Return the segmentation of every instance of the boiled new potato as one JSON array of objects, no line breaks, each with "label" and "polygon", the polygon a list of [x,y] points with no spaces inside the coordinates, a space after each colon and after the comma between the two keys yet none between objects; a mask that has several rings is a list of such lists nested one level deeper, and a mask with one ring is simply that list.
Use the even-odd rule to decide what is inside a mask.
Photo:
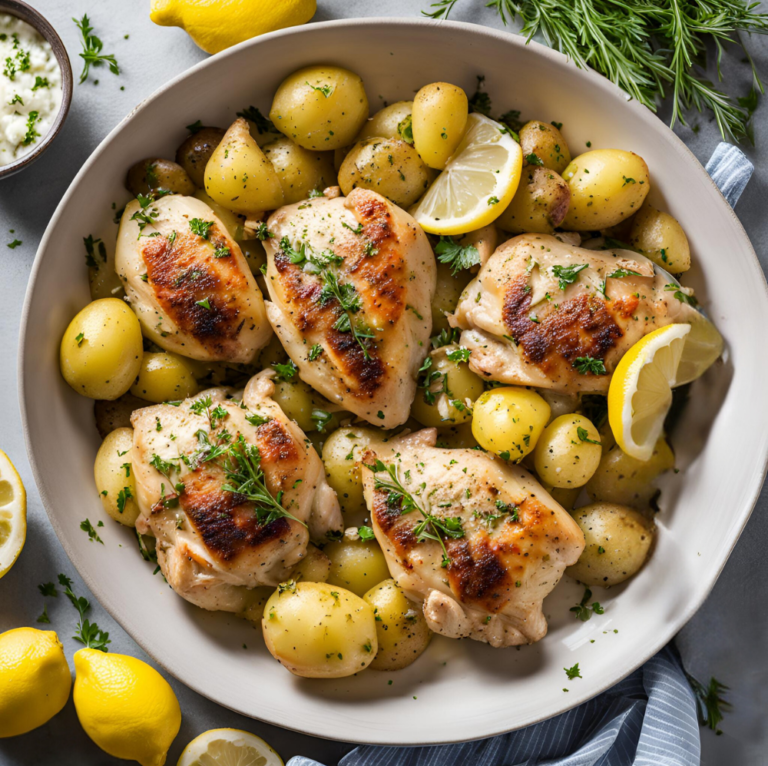
[{"label": "boiled new potato", "polygon": [[485,388],[482,379],[469,369],[467,351],[454,343],[431,351],[428,357],[431,363],[427,373],[431,382],[427,389],[419,387],[411,409],[411,415],[423,425],[429,427],[437,427],[463,423],[472,418],[472,405],[482,394]]},{"label": "boiled new potato", "polygon": [[571,488],[573,489],[554,487],[542,481],[543,486],[556,502],[560,504],[564,508],[569,511],[573,509],[578,498],[581,492],[581,488]]},{"label": "boiled new potato", "polygon": [[377,112],[365,122],[360,132],[356,138],[357,142],[374,137],[381,137],[390,139],[403,138],[401,124],[405,120],[412,114],[413,101],[400,101],[385,107]]},{"label": "boiled new potato", "polygon": [[429,644],[432,634],[427,624],[420,606],[410,601],[393,579],[387,579],[367,592],[363,599],[374,608],[379,650],[370,666],[373,670],[392,671],[402,669],[413,663],[424,651]]},{"label": "boiled new potato", "polygon": [[330,573],[331,563],[327,555],[314,545],[309,543],[305,555],[293,571],[292,578],[297,581],[312,582],[326,582]]},{"label": "boiled new potato", "polygon": [[547,426],[536,444],[534,455],[534,463],[537,474],[545,483],[558,488],[577,488],[587,483],[597,469],[602,453],[600,435],[596,427],[584,415],[574,414],[566,414],[557,418]]},{"label": "boiled new potato", "polygon": [[429,184],[429,173],[428,169],[413,146],[399,139],[386,139],[374,137],[358,143],[352,148],[343,161],[338,175],[338,179],[342,192],[346,196],[355,188],[369,189],[382,194],[400,207],[408,207],[420,198]]},{"label": "boiled new potato", "polygon": [[604,452],[596,471],[586,486],[586,491],[592,500],[627,505],[640,509],[648,508],[651,500],[657,491],[654,482],[661,474],[674,468],[675,462],[674,454],[666,440],[662,437],[657,442],[651,457],[648,461],[641,461],[626,454],[616,444]]},{"label": "boiled new potato", "polygon": [[[338,427],[338,416],[328,411],[329,402],[321,396],[295,375],[291,381],[275,380],[275,390],[272,397],[280,406],[288,417],[296,421],[304,432],[323,430],[324,434],[329,434]],[[317,410],[330,414],[330,419],[313,417],[313,414],[317,415]]]},{"label": "boiled new potato", "polygon": [[176,161],[186,172],[197,188],[204,188],[205,167],[216,147],[220,144],[225,134],[225,130],[217,127],[205,127],[187,137],[178,148],[176,154]]},{"label": "boiled new potato", "polygon": [[151,192],[165,191],[183,195],[191,195],[195,190],[195,185],[192,180],[182,166],[174,162],[160,158],[149,158],[134,164],[129,170],[126,177],[125,186],[135,197],[140,194],[147,195]]},{"label": "boiled new potato", "polygon": [[486,392],[475,402],[472,424],[472,431],[480,446],[507,459],[518,460],[532,452],[549,419],[550,407],[540,395],[529,389],[518,387],[499,387]]},{"label": "boiled new potato", "polygon": [[247,590],[247,604],[243,610],[237,615],[260,627],[266,604],[275,591],[274,587],[263,586]]},{"label": "boiled new potato", "polygon": [[531,165],[540,165],[548,169],[561,173],[571,161],[571,155],[567,144],[559,129],[552,124],[534,120],[527,123],[520,129],[519,136],[524,161]]},{"label": "boiled new potato", "polygon": [[617,149],[602,149],[587,152],[573,159],[563,173],[563,177],[569,185],[571,193],[570,207],[561,226],[567,230],[580,231],[592,231],[614,226],[640,209],[650,189],[649,169],[641,157],[631,152]]},{"label": "boiled new potato", "polygon": [[466,126],[468,115],[468,100],[464,91],[457,86],[442,81],[426,85],[419,90],[414,98],[412,110],[412,126],[414,146],[422,159],[431,168],[442,170],[462,139]]},{"label": "boiled new potato", "polygon": [[678,221],[669,214],[658,210],[646,202],[635,216],[629,236],[629,244],[666,270],[676,274],[689,270],[691,266],[690,248],[687,236]]},{"label": "boiled new potato", "polygon": [[527,233],[536,233],[551,234],[563,221],[569,208],[571,195],[569,186],[556,172],[545,168],[528,166],[523,169],[521,182],[510,204],[496,221],[496,225],[512,234]]},{"label": "boiled new potato", "polygon": [[625,581],[637,573],[646,561],[655,533],[655,524],[634,509],[617,504],[607,503],[595,503],[575,510],[572,515],[584,534],[586,546],[577,563],[566,570],[568,574],[586,585],[612,586]]},{"label": "boiled new potato", "polygon": [[128,527],[133,527],[140,512],[136,499],[135,477],[132,468],[133,429],[128,427],[115,429],[105,438],[97,453],[94,466],[95,483],[104,509],[111,518]]},{"label": "boiled new potato", "polygon": [[259,211],[271,210],[281,206],[284,201],[283,191],[276,171],[250,134],[247,121],[239,117],[230,127],[210,158],[205,170],[205,190],[212,199],[233,212],[247,214]]},{"label": "boiled new potato", "polygon": [[269,116],[276,128],[300,146],[315,151],[331,151],[351,144],[363,126],[369,114],[368,101],[362,80],[359,76],[344,68],[332,66],[309,66],[301,69],[288,76],[278,88],[275,94]]},{"label": "boiled new potato", "polygon": [[346,537],[340,541],[332,542],[325,546],[324,552],[331,561],[331,567],[327,582],[347,589],[360,596],[364,595],[370,588],[386,579],[390,576],[385,557],[378,543],[374,540],[351,540]]},{"label": "boiled new potato", "polygon": [[146,352],[143,357],[138,376],[130,390],[133,395],[148,401],[158,403],[182,400],[196,394],[199,389],[192,370],[183,357],[169,352]]},{"label": "boiled new potato", "polygon": [[333,432],[323,444],[322,455],[327,481],[337,495],[343,513],[352,513],[365,507],[363,496],[363,488],[361,472],[362,453],[375,435],[370,429],[360,428],[343,428]]},{"label": "boiled new potato", "polygon": [[336,175],[333,164],[333,155],[329,152],[320,152],[307,150],[285,137],[281,137],[263,147],[264,154],[271,163],[277,173],[283,192],[286,204],[292,204],[307,199],[311,191],[319,192],[335,183]]},{"label": "boiled new potato", "polygon": [[105,298],[90,303],[75,316],[64,333],[60,347],[60,364],[63,377],[73,389],[84,396],[94,399],[114,400],[127,392],[139,372],[143,355],[143,345],[140,325],[137,317],[123,301],[116,298]]},{"label": "boiled new potato", "polygon": [[450,265],[438,262],[436,272],[436,289],[431,308],[432,318],[432,330],[434,334],[443,330],[448,331],[450,326],[446,317],[446,313],[453,313],[464,289],[475,275],[468,269],[463,269],[454,274]]},{"label": "boiled new potato", "polygon": [[270,652],[286,669],[299,676],[313,678],[338,678],[355,674],[371,664],[378,650],[377,633],[373,607],[358,596],[343,588],[325,583],[297,582],[291,581],[280,585],[266,603],[262,623],[265,644]]}]

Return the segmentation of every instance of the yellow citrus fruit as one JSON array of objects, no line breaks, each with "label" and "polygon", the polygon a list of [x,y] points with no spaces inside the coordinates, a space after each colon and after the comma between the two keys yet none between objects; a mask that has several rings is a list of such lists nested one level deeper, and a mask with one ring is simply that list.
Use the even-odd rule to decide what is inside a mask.
[{"label": "yellow citrus fruit", "polygon": [[0,738],[10,737],[26,733],[44,724],[60,711],[68,700],[72,683],[70,671],[60,642],[55,632],[23,627],[0,634]]},{"label": "yellow citrus fruit", "polygon": [[279,755],[262,739],[248,732],[241,730],[224,728],[210,730],[198,736],[187,745],[176,766],[283,766],[283,762]]},{"label": "yellow citrus fruit", "polygon": [[519,144],[504,126],[478,113],[469,114],[465,134],[453,155],[448,160],[444,169],[411,212],[416,221],[429,233],[444,235],[458,235],[479,229],[493,222],[509,205],[518,187],[522,170],[522,151]]},{"label": "yellow citrus fruit", "polygon": [[104,751],[117,758],[137,761],[143,766],[164,766],[168,750],[179,730],[181,723],[181,713],[178,701],[171,687],[159,673],[147,664],[133,657],[84,648],[75,653],[74,660],[76,675],[73,698],[80,723],[90,738]]},{"label": "yellow citrus fruit", "polygon": [[244,41],[265,33],[305,23],[310,20],[316,11],[316,0],[215,0],[152,0],[150,14],[151,21],[162,26],[176,26],[184,29],[198,46],[208,53],[216,53]]},{"label": "yellow citrus fruit", "polygon": [[20,477],[12,463],[6,454],[0,450],[0,579],[8,572],[15,562],[24,546],[26,535],[26,492]]},{"label": "yellow citrus fruit", "polygon": [[660,328],[649,334],[633,345],[620,361],[613,374],[608,393],[608,414],[610,426],[619,446],[624,453],[641,461],[647,461],[652,457],[654,447],[662,432],[664,420],[672,402],[672,389],[677,383],[677,376],[687,337],[691,331],[691,324],[671,324]]}]

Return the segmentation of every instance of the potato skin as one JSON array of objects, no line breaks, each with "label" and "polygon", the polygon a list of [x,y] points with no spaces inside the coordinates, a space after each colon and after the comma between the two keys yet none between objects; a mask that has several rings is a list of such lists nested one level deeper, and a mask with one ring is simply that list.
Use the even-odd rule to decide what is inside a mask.
[{"label": "potato skin", "polygon": [[450,326],[445,314],[454,312],[462,292],[475,275],[468,269],[464,269],[453,275],[450,265],[438,262],[436,270],[437,274],[435,295],[433,299],[431,308],[432,318],[432,333],[437,334],[443,330],[450,331]]},{"label": "potato skin", "polygon": [[179,146],[176,152],[176,161],[185,171],[197,188],[204,188],[205,168],[207,163],[217,146],[221,143],[226,131],[217,127],[203,127],[202,129],[188,136]]},{"label": "potato skin", "polygon": [[518,460],[532,452],[549,419],[550,407],[540,395],[531,390],[518,387],[499,387],[486,392],[475,403],[472,424],[472,433],[482,448],[500,455],[509,453],[507,459]]},{"label": "potato skin", "polygon": [[343,428],[335,431],[328,437],[323,446],[322,455],[327,481],[337,495],[343,513],[352,513],[365,508],[361,470],[362,453],[371,441],[372,432],[363,428]]},{"label": "potato skin", "polygon": [[379,650],[370,666],[372,670],[393,671],[402,669],[413,663],[427,648],[432,636],[420,607],[409,600],[393,579],[387,579],[367,592],[363,599],[374,608]]},{"label": "potato skin", "polygon": [[310,582],[326,582],[330,573],[331,563],[329,558],[317,547],[309,542],[304,558],[294,568],[292,578],[297,581]]},{"label": "potato skin", "polygon": [[562,225],[566,230],[581,231],[592,231],[614,226],[639,210],[650,190],[649,170],[644,160],[638,155],[628,151],[613,149],[602,149],[587,152],[573,159],[563,173],[563,177],[569,185],[571,193],[571,204]]},{"label": "potato skin", "polygon": [[323,583],[290,582],[279,586],[266,603],[262,620],[262,627],[267,650],[294,675],[310,678],[339,678],[355,674],[371,664],[379,648],[373,607],[358,596],[343,588]]},{"label": "potato skin", "polygon": [[403,140],[374,137],[358,143],[350,150],[340,167],[338,178],[342,193],[346,196],[355,188],[369,189],[378,192],[399,206],[408,207],[419,199],[425,191],[429,183],[429,171],[414,148]]},{"label": "potato skin", "polygon": [[191,368],[186,363],[182,356],[168,352],[148,352],[144,354],[138,376],[130,390],[133,395],[150,402],[157,403],[182,400],[196,394],[199,389]]},{"label": "potato skin", "polygon": [[523,170],[521,182],[510,204],[496,221],[496,225],[504,230],[514,234],[525,233],[536,233],[551,234],[563,221],[568,211],[571,198],[570,186],[555,171],[540,167],[526,166]]},{"label": "potato skin", "polygon": [[634,217],[628,243],[667,271],[677,274],[690,270],[691,265],[690,247],[686,234],[678,221],[669,214],[658,210],[646,202]]},{"label": "potato skin", "polygon": [[94,399],[115,400],[128,391],[139,372],[143,355],[143,342],[138,318],[124,302],[116,298],[105,298],[90,303],[75,316],[65,331],[60,346],[60,365],[63,377],[72,388],[82,395]]},{"label": "potato skin", "polygon": [[427,166],[439,170],[444,169],[448,159],[458,146],[465,131],[468,115],[468,100],[464,91],[457,86],[444,82],[437,82],[426,85],[419,90],[414,98],[412,112],[412,125],[414,145],[418,153]]},{"label": "potato skin", "polygon": [[264,154],[275,169],[283,191],[286,205],[295,203],[307,199],[310,192],[322,190],[336,182],[336,175],[333,164],[333,155],[329,152],[315,152],[302,148],[286,137],[281,137],[263,146]]},{"label": "potato skin", "polygon": [[401,122],[412,114],[413,101],[399,101],[385,107],[366,120],[360,132],[356,138],[356,142],[375,137],[381,137],[389,139],[403,138],[398,129]]},{"label": "potato skin", "polygon": [[300,69],[287,77],[278,88],[275,94],[269,116],[276,128],[300,146],[315,151],[332,151],[352,143],[369,115],[369,106],[362,79],[354,73],[344,68],[332,66],[311,66]]},{"label": "potato skin", "polygon": [[625,581],[637,573],[645,563],[655,534],[655,523],[633,509],[622,505],[607,503],[595,503],[576,510],[571,514],[585,535],[586,547],[578,562],[566,570],[568,574],[586,585],[612,586]]},{"label": "potato skin", "polygon": [[566,414],[557,418],[546,427],[536,445],[534,456],[535,469],[542,481],[554,487],[565,489],[580,487],[587,483],[596,470],[600,461],[602,452],[599,432],[587,418],[578,414]]},{"label": "potato skin", "polygon": [[519,135],[524,161],[531,165],[539,165],[536,161],[531,163],[526,159],[531,155],[535,155],[545,168],[561,174],[571,161],[571,157],[568,145],[559,129],[551,124],[534,120],[528,122],[521,128]]},{"label": "potato skin", "polygon": [[97,453],[94,465],[94,479],[103,508],[112,519],[128,527],[133,527],[140,512],[136,499],[135,477],[131,466],[133,442],[133,428],[118,428],[106,436]]},{"label": "potato skin", "polygon": [[378,543],[374,540],[365,541],[359,540],[351,540],[346,537],[340,541],[330,543],[324,547],[324,552],[331,561],[331,569],[327,582],[332,585],[346,588],[357,595],[362,597],[370,588],[378,584],[390,576],[385,557]]},{"label": "potato skin", "polygon": [[[316,422],[312,419],[312,412],[316,409],[327,409],[329,403],[325,400],[296,375],[291,381],[275,380],[275,390],[272,397],[280,406],[288,417],[296,421],[303,431],[308,432],[318,430]],[[336,416],[326,425],[325,433],[329,434],[338,427],[338,420]]]},{"label": "potato skin", "polygon": [[195,190],[195,185],[183,167],[175,162],[160,158],[149,158],[136,163],[129,169],[126,177],[125,186],[135,197],[141,194],[145,195],[157,191],[166,191],[187,196],[193,194]]}]

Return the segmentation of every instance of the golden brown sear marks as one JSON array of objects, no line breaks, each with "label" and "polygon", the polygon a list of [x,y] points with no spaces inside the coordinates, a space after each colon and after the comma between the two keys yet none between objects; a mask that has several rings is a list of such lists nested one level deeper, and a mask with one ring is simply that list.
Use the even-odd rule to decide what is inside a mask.
[{"label": "golden brown sear marks", "polygon": [[157,301],[163,311],[182,333],[188,333],[212,353],[225,356],[234,344],[245,322],[241,301],[246,300],[250,290],[247,280],[231,254],[218,258],[214,256],[214,248],[237,246],[218,231],[218,225],[213,225],[209,241],[191,233],[178,232],[172,244],[166,237],[148,237],[140,250],[147,269],[147,282],[152,288]]},{"label": "golden brown sear marks", "polygon": [[399,501],[393,502],[390,494],[384,490],[375,490],[372,514],[382,531],[392,543],[394,550],[404,567],[409,569],[413,567],[408,561],[408,554],[417,544],[417,539],[412,530],[413,525],[402,521],[402,514]]}]

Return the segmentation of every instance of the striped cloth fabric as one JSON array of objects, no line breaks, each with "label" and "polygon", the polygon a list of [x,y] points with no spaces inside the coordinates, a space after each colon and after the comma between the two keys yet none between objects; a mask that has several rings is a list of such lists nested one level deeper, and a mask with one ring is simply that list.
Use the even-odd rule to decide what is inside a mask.
[{"label": "striped cloth fabric", "polygon": [[[361,746],[344,756],[337,766],[700,766],[700,739],[695,700],[676,650],[670,644],[627,678],[597,697],[559,716],[521,730],[483,740],[453,745],[407,748],[399,747]],[[753,172],[754,166],[739,149],[721,142],[705,167],[731,206],[735,205]],[[286,766],[324,766],[309,758],[297,755]]]}]

